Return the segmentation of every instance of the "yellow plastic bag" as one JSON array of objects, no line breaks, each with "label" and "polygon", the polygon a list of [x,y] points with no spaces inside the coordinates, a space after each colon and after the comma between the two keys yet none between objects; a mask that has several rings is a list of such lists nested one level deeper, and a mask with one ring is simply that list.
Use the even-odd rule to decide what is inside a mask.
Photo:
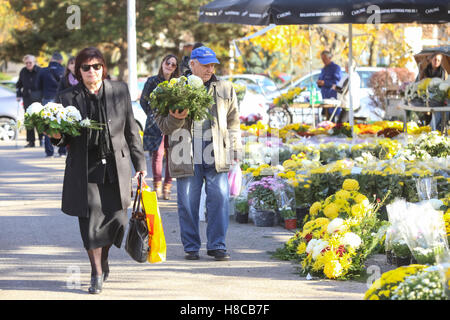
[{"label": "yellow plastic bag", "polygon": [[166,243],[160,214],[158,206],[156,192],[152,191],[149,186],[144,183],[142,190],[142,203],[144,207],[146,215],[147,224],[149,232],[149,238],[150,252],[147,261],[151,263],[154,263],[166,261]]}]

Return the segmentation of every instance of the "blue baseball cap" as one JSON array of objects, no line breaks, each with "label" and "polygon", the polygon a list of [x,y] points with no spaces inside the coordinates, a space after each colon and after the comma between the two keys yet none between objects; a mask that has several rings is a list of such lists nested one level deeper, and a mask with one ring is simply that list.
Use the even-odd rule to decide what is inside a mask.
[{"label": "blue baseball cap", "polygon": [[214,51],[207,47],[203,46],[192,50],[191,54],[190,59],[196,59],[202,64],[206,64],[215,63],[220,64],[220,63],[216,57],[216,55]]}]

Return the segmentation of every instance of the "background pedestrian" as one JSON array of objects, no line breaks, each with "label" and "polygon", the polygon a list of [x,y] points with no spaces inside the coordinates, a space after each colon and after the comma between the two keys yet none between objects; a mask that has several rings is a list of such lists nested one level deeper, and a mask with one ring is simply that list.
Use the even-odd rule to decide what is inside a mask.
[{"label": "background pedestrian", "polygon": [[[144,146],[144,150],[149,151],[152,163],[153,181],[153,185],[158,197],[169,201],[172,185],[172,178],[169,171],[167,151],[168,149],[168,139],[167,135],[163,135],[156,122],[148,100],[147,100],[151,93],[160,83],[180,76],[179,66],[177,56],[170,54],[164,57],[161,62],[158,74],[147,79],[140,99],[140,103],[147,116],[143,140]],[[166,164],[165,167],[164,186],[162,182],[163,161],[165,153]]]},{"label": "background pedestrian", "polygon": [[[25,111],[34,102],[41,102],[41,92],[37,88],[37,77],[39,72],[41,68],[36,64],[36,58],[32,55],[26,55],[23,59],[25,66],[21,70],[19,74],[19,78],[16,84],[16,90],[17,101],[23,100],[23,104]],[[27,129],[26,140],[29,143],[24,147],[35,147],[35,128],[31,129]],[[38,134],[39,141],[39,145],[42,146],[42,142],[43,134]]]}]

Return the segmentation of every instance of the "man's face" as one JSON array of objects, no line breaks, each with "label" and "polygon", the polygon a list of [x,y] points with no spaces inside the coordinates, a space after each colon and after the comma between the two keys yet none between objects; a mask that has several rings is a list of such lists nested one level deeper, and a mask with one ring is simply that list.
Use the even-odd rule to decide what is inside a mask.
[{"label": "man's face", "polygon": [[199,77],[205,82],[209,81],[214,73],[215,67],[215,63],[205,64],[206,65],[201,64],[198,60],[192,60],[191,63],[191,70],[194,75]]},{"label": "man's face", "polygon": [[328,65],[331,61],[331,59],[328,55],[322,54],[321,57],[321,59],[324,65]]},{"label": "man's face", "polygon": [[24,60],[26,61],[24,62],[27,69],[27,70],[31,71],[33,68],[35,64],[35,63],[36,62],[31,59],[26,59],[28,60]]},{"label": "man's face", "polygon": [[433,68],[437,68],[441,65],[442,59],[442,55],[436,55],[436,57],[435,55],[431,61],[432,66]]}]

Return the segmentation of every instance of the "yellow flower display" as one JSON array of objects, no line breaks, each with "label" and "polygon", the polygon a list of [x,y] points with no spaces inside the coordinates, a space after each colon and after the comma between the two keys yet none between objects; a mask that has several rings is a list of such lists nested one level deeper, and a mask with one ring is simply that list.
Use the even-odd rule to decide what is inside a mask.
[{"label": "yellow flower display", "polygon": [[427,267],[426,265],[412,264],[408,266],[403,266],[393,270],[383,273],[381,277],[373,282],[370,288],[366,292],[364,298],[366,300],[389,300],[390,296],[392,292],[398,285],[401,282],[408,276],[415,274]]}]

